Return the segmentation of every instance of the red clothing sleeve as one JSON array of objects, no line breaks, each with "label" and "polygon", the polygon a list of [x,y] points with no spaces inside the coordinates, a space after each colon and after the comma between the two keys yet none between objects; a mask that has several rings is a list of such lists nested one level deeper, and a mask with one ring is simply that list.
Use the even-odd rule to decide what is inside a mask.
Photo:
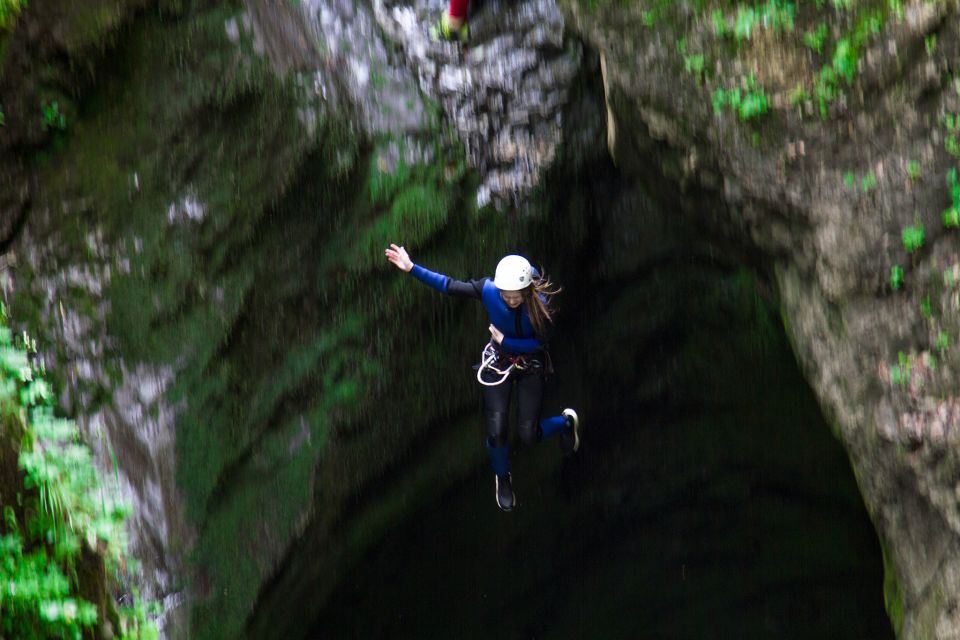
[{"label": "red clothing sleeve", "polygon": [[451,0],[449,14],[453,18],[466,18],[469,0]]}]

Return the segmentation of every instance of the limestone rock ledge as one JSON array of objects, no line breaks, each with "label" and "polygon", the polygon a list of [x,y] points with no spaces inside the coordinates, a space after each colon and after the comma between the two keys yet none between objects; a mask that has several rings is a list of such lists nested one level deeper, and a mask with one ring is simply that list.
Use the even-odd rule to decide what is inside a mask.
[{"label": "limestone rock ledge", "polygon": [[[960,108],[960,25],[957,2],[907,3],[893,11],[875,10],[869,30],[861,29],[867,9],[858,13],[800,7],[782,32],[758,27],[742,42],[721,35],[732,18],[720,8],[663,10],[660,4],[563,1],[569,24],[602,56],[612,155],[623,171],[639,174],[644,165],[658,164],[689,193],[683,214],[738,235],[744,244],[760,251],[780,287],[783,317],[798,358],[848,454],[885,550],[887,608],[901,638],[960,638],[960,450],[956,447],[960,434],[960,366],[957,273],[960,234],[942,220],[952,201],[948,171],[957,167],[954,116]],[[737,87],[744,94],[763,86],[768,111],[754,118],[723,107],[722,92]],[[837,82],[835,95],[821,100],[830,84],[822,69],[837,70],[843,46],[858,46],[850,82]],[[822,23],[827,37],[820,54],[801,40]],[[907,233],[922,225],[925,236],[921,247],[908,246]]]}]

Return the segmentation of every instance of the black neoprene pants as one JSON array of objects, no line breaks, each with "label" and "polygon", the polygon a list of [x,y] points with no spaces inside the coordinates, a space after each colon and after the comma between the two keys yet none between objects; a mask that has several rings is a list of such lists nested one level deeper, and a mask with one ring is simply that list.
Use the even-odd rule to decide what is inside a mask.
[{"label": "black neoprene pants", "polygon": [[508,443],[509,423],[509,409],[513,387],[516,386],[518,398],[518,430],[521,440],[526,444],[532,444],[540,440],[541,435],[539,423],[539,419],[544,388],[544,376],[538,372],[533,372],[513,375],[505,382],[499,385],[482,387],[487,430],[491,446],[498,448]]}]

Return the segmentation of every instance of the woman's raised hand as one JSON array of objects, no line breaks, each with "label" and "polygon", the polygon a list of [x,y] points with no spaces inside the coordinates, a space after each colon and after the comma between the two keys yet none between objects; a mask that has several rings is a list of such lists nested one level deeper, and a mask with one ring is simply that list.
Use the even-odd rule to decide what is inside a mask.
[{"label": "woman's raised hand", "polygon": [[404,247],[391,243],[389,248],[385,249],[385,256],[390,262],[403,271],[408,272],[414,267],[413,263]]}]

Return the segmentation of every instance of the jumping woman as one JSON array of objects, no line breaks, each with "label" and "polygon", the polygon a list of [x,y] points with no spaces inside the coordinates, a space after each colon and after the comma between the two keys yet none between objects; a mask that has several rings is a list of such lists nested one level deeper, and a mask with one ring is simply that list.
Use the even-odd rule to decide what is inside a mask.
[{"label": "jumping woman", "polygon": [[560,415],[540,420],[539,416],[549,361],[545,341],[546,330],[551,323],[550,298],[559,292],[548,279],[540,276],[525,257],[509,254],[499,262],[494,276],[465,282],[456,280],[414,264],[403,247],[392,244],[385,251],[386,258],[397,267],[433,289],[450,296],[473,298],[482,301],[490,320],[490,339],[483,352],[477,375],[483,394],[487,432],[486,447],[494,473],[497,505],[504,511],[510,511],[516,504],[509,464],[508,428],[510,399],[515,385],[518,398],[518,430],[522,442],[531,444],[560,433],[563,452],[569,455],[579,449],[579,420],[576,412],[570,408],[564,409]]}]

